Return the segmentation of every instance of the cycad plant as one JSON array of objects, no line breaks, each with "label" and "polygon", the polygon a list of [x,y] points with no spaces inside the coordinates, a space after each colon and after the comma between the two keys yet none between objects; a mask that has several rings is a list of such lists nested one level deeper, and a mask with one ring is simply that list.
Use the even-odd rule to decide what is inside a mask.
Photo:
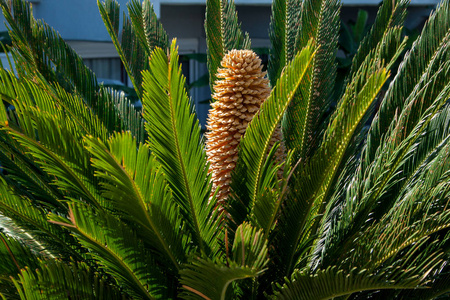
[{"label": "cycad plant", "polygon": [[251,50],[251,38],[240,30],[234,3],[226,0],[207,0],[206,22],[209,73],[213,101],[204,138],[182,74],[175,40],[170,43],[148,0],[131,0],[120,30],[119,6],[115,1],[98,2],[100,13],[144,108],[141,116],[121,93],[103,87],[77,54],[45,22],[34,20],[29,4],[21,0],[0,1],[12,41],[8,57],[15,62],[16,73],[0,69],[0,163],[3,169],[0,179],[0,296],[4,299],[308,299],[435,299],[450,293],[450,204],[450,48],[450,1],[444,0],[430,17],[419,38],[405,52],[406,38],[401,35],[408,2],[404,0],[389,0],[381,4],[374,24],[358,48],[342,89],[336,85],[336,62],[340,7],[338,0],[274,0],[269,36],[272,44],[267,78],[257,57]]}]

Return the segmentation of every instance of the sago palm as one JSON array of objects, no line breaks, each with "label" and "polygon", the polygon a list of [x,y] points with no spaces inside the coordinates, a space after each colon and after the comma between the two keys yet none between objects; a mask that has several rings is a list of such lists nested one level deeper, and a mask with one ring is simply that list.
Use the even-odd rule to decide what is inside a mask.
[{"label": "sago palm", "polygon": [[22,0],[0,1],[13,43],[8,52],[17,72],[0,70],[0,163],[3,169],[0,179],[0,296],[4,299],[313,299],[434,299],[450,292],[449,258],[450,250],[450,103],[450,3],[444,0],[431,15],[422,32],[407,52],[402,32],[408,1],[392,0],[381,3],[374,25],[358,48],[342,89],[336,86],[336,62],[340,8],[339,0],[274,0],[269,36],[272,44],[267,77],[258,58],[251,50],[251,38],[240,30],[234,3],[224,0],[207,0],[206,26],[209,74],[213,101],[204,138],[179,65],[176,41],[169,43],[167,35],[157,19],[149,0],[132,0],[120,30],[119,6],[115,1],[98,2],[100,13],[143,106],[142,116],[121,93],[103,87],[79,57],[48,24],[34,19],[29,5]]}]

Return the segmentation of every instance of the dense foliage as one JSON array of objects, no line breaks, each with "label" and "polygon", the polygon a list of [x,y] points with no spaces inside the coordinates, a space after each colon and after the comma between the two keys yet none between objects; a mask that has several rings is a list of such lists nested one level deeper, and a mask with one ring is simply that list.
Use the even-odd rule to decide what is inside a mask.
[{"label": "dense foliage", "polygon": [[[375,22],[355,53],[343,87],[336,83],[340,4],[338,0],[273,0],[270,29],[271,50],[267,67],[271,90],[239,140],[238,154],[225,199],[218,204],[209,169],[212,163],[180,67],[176,40],[170,42],[149,1],[130,0],[127,15],[121,23],[116,1],[98,2],[100,13],[139,98],[143,104],[143,113],[137,112],[123,94],[99,84],[93,72],[50,26],[33,18],[29,4],[22,0],[0,1],[12,41],[9,58],[15,62],[16,73],[0,69],[0,163],[2,167],[0,181],[0,296],[4,299],[332,299],[434,299],[450,293],[450,205],[450,105],[450,1],[442,0],[409,50],[405,52],[406,38],[401,36],[408,0],[394,0],[381,3]],[[208,62],[211,89],[220,77],[233,82],[234,76],[217,76],[223,59],[230,49],[251,49],[251,37],[241,31],[233,1],[207,0],[205,27],[207,36]],[[274,144],[271,140],[281,124],[284,139]],[[276,160],[281,145],[286,148],[284,161]]]}]

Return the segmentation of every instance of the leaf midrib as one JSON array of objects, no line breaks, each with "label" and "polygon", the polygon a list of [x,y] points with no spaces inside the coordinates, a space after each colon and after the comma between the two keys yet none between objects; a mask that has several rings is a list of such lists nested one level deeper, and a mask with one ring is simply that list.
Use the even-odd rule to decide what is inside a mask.
[{"label": "leaf midrib", "polygon": [[122,268],[126,270],[133,280],[139,287],[140,290],[150,298],[148,299],[155,299],[145,288],[137,277],[133,270],[126,264],[124,262],[122,257],[116,256],[118,255],[109,248],[104,246],[105,245],[90,235],[86,232],[79,228],[77,224],[76,223],[74,224],[78,232],[81,234],[92,243],[96,245],[101,249],[102,249],[110,254],[115,260],[117,262],[122,266]]},{"label": "leaf midrib", "polygon": [[[252,207],[251,211],[254,211],[254,207],[260,186],[261,180],[261,171],[263,167],[264,158],[269,146],[271,137],[272,137],[276,129],[278,124],[281,120],[284,114],[280,113],[276,118],[277,122],[274,122],[271,130],[270,131],[270,135],[268,135],[262,152],[261,153],[256,174],[256,179],[255,186],[252,193]],[[281,111],[285,111],[290,103],[296,92],[307,70],[315,56],[316,51],[311,51],[310,56],[307,63],[306,63],[302,73],[299,77],[293,89],[287,97],[287,100]],[[282,74],[278,82],[285,81],[284,75]],[[277,92],[277,87],[272,91]],[[255,117],[259,118],[259,112]],[[273,97],[277,96],[274,92]],[[285,71],[289,73],[289,70]],[[264,109],[264,103],[262,107]]]},{"label": "leaf midrib", "polygon": [[133,189],[140,207],[144,213],[150,227],[144,224],[140,224],[154,232],[157,237],[160,243],[163,247],[176,269],[179,270],[179,265],[176,259],[173,254],[170,250],[170,246],[166,242],[161,235],[157,227],[153,221],[150,217],[144,203],[144,198],[139,187],[137,187],[135,182],[130,175],[122,165],[116,160],[115,156],[111,154],[110,150],[105,149],[105,152],[110,156],[120,169],[126,176]]},{"label": "leaf midrib", "polygon": [[201,252],[205,255],[205,250],[202,239],[200,231],[200,227],[197,218],[197,213],[193,201],[192,193],[187,177],[186,167],[181,152],[178,135],[177,120],[175,114],[175,104],[173,100],[171,92],[172,90],[172,72],[176,72],[176,68],[175,71],[172,66],[172,61],[169,61],[168,68],[168,93],[167,97],[169,104],[172,131],[174,135],[174,140],[176,151],[177,158],[180,163],[180,168],[182,173],[183,183],[185,187],[186,191],[185,196],[186,194],[188,200],[191,212],[191,216],[193,223],[195,232]]},{"label": "leaf midrib", "polygon": [[80,178],[72,171],[71,167],[67,166],[61,159],[50,150],[44,147],[27,136],[15,130],[10,128],[9,130],[15,134],[15,135],[19,136],[33,145],[37,148],[51,157],[55,160],[62,166],[64,166],[64,170],[69,173],[71,177],[75,179],[79,187],[83,188],[82,189],[85,193],[90,199],[92,204],[93,204],[99,209],[103,210],[99,204],[96,198],[92,194],[80,180]]}]

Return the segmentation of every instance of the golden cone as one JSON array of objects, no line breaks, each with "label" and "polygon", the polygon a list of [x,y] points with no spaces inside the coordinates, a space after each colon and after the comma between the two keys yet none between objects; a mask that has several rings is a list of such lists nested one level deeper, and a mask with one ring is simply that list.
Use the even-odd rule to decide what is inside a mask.
[{"label": "golden cone", "polygon": [[219,188],[217,196],[219,205],[228,197],[231,178],[231,173],[235,167],[238,157],[237,147],[243,134],[244,134],[248,124],[252,119],[270,93],[269,80],[265,78],[266,72],[263,72],[260,58],[252,50],[231,50],[224,57],[221,63],[223,68],[218,70],[218,79],[215,84],[213,97],[216,101],[212,105],[207,124],[207,152],[213,184],[213,191]]}]

